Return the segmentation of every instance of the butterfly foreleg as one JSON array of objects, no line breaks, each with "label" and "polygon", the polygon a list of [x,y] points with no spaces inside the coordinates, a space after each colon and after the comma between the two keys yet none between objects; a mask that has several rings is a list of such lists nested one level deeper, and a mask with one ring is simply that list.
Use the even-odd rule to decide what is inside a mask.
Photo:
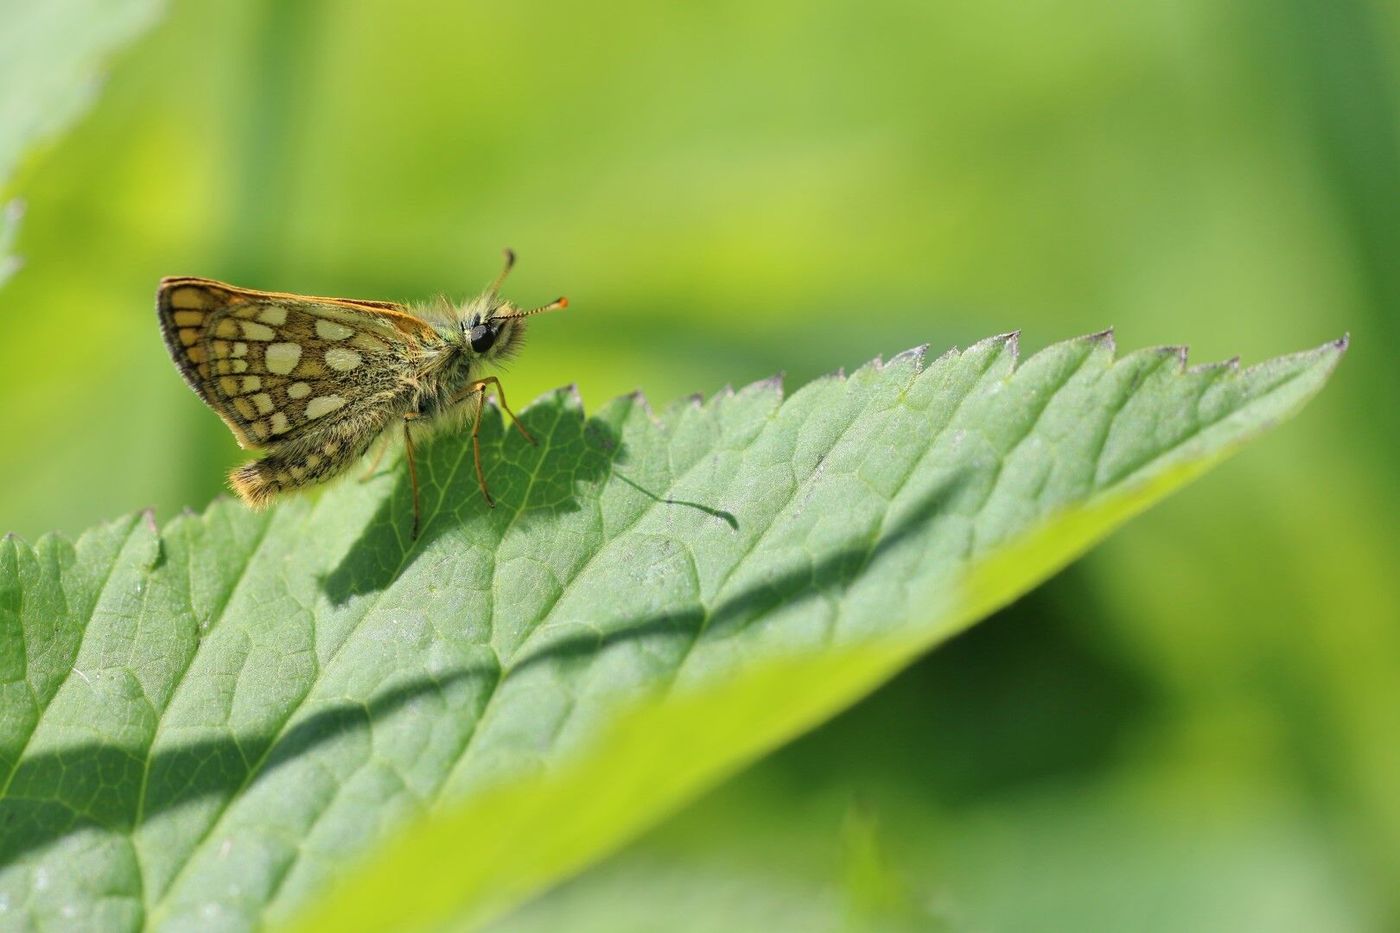
[{"label": "butterfly foreleg", "polygon": [[508,414],[523,437],[532,444],[538,444],[530,433],[525,429],[518,416],[509,408],[499,379],[494,376],[488,376],[470,383],[454,400],[453,404],[459,403],[468,399],[474,394],[478,394],[477,422],[479,426],[481,412],[484,405],[485,389],[486,385],[494,385],[496,394],[502,409]]},{"label": "butterfly foreleg", "polygon": [[494,508],[495,502],[489,492],[482,465],[479,440],[479,434],[486,395],[485,391],[486,381],[482,380],[473,384],[477,401],[475,415],[473,421],[472,440],[475,469],[480,489],[489,507]]}]

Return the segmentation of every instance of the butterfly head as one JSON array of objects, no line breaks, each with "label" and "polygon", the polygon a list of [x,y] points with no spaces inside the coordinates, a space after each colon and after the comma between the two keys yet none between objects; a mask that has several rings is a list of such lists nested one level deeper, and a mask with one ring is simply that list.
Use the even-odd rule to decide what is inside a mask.
[{"label": "butterfly head", "polygon": [[561,297],[550,303],[533,309],[522,309],[510,302],[499,299],[496,294],[506,275],[514,264],[514,253],[507,249],[505,267],[485,293],[462,309],[459,320],[463,341],[472,354],[490,359],[502,359],[510,357],[518,348],[523,340],[526,327],[526,318],[535,314],[564,309],[568,306],[568,299]]},{"label": "butterfly head", "polygon": [[489,303],[484,310],[470,310],[462,316],[459,324],[464,342],[472,354],[490,359],[510,357],[518,348],[524,337],[527,317],[534,314],[563,309],[568,305],[567,299],[561,297],[546,305],[532,309],[523,310],[509,302]]}]

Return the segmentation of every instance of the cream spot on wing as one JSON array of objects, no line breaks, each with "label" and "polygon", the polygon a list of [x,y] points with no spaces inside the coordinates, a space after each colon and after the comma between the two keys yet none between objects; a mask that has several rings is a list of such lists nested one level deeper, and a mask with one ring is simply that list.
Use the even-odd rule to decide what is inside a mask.
[{"label": "cream spot on wing", "polygon": [[346,400],[342,396],[331,395],[314,397],[306,406],[305,415],[306,419],[316,419],[338,409],[346,404]]},{"label": "cream spot on wing", "polygon": [[176,310],[173,316],[174,322],[178,327],[188,327],[201,325],[204,319],[204,312],[200,311],[182,311]]},{"label": "cream spot on wing", "polygon": [[279,326],[285,324],[287,316],[287,309],[280,306],[271,306],[263,309],[258,313],[257,318],[258,321],[268,325]]},{"label": "cream spot on wing", "polygon": [[302,354],[301,344],[291,342],[269,344],[265,354],[265,365],[268,371],[281,375],[289,374],[296,366]]},{"label": "cream spot on wing", "polygon": [[300,399],[305,397],[310,394],[311,389],[309,383],[299,381],[293,383],[287,388],[286,392],[289,398],[294,399]]},{"label": "cream spot on wing", "polygon": [[284,433],[289,429],[289,425],[287,417],[284,412],[279,411],[272,415],[270,420],[272,434],[279,434]]},{"label": "cream spot on wing", "polygon": [[321,462],[321,457],[316,454],[310,454],[305,459],[306,468],[313,470],[319,466]]},{"label": "cream spot on wing", "polygon": [[219,337],[226,338],[236,338],[239,334],[239,322],[228,318],[224,318],[215,325],[214,334]]},{"label": "cream spot on wing", "polygon": [[179,309],[201,309],[209,307],[209,296],[202,290],[191,287],[184,287],[173,290],[170,295],[170,303],[172,307]]},{"label": "cream spot on wing", "polygon": [[244,393],[249,393],[257,391],[262,388],[262,382],[259,375],[243,376],[241,391]]},{"label": "cream spot on wing", "polygon": [[265,341],[275,340],[276,332],[269,326],[253,321],[239,321],[243,334],[248,340]]},{"label": "cream spot on wing", "polygon": [[259,414],[269,414],[274,410],[275,406],[269,394],[265,392],[256,394],[252,398],[252,402],[256,407]]},{"label": "cream spot on wing", "polygon": [[248,368],[248,362],[244,359],[235,359],[232,360],[228,370],[234,373],[244,373]]},{"label": "cream spot on wing", "polygon": [[359,353],[344,347],[337,346],[326,350],[324,357],[326,365],[337,371],[344,372],[350,371],[359,365],[363,359]]},{"label": "cream spot on wing", "polygon": [[230,376],[224,376],[220,378],[219,383],[221,389],[225,395],[232,396],[237,393],[238,385],[238,380]]},{"label": "cream spot on wing", "polygon": [[179,337],[182,345],[188,347],[196,343],[199,339],[200,335],[198,330],[191,328],[185,328],[179,330]]},{"label": "cream spot on wing", "polygon": [[201,363],[205,362],[206,358],[205,350],[203,346],[190,346],[186,352],[187,359],[194,363]]},{"label": "cream spot on wing", "polygon": [[233,400],[234,407],[243,418],[250,421],[256,417],[256,414],[251,403],[247,399],[239,397]]},{"label": "cream spot on wing", "polygon": [[324,319],[317,319],[315,327],[316,332],[319,337],[329,340],[341,340],[353,334],[355,329],[337,322]]},{"label": "cream spot on wing", "polygon": [[290,472],[293,478],[298,481],[302,480],[305,476],[307,471],[304,466],[290,466]]},{"label": "cream spot on wing", "polygon": [[248,348],[248,344],[242,341],[238,341],[233,344],[231,353],[230,355],[234,357],[242,357],[246,355]]},{"label": "cream spot on wing", "polygon": [[373,336],[362,332],[355,337],[350,343],[354,346],[369,353],[380,353],[386,351],[387,347],[385,343]]},{"label": "cream spot on wing", "polygon": [[251,426],[253,431],[259,439],[266,439],[269,433],[267,424],[262,421],[256,421]]}]

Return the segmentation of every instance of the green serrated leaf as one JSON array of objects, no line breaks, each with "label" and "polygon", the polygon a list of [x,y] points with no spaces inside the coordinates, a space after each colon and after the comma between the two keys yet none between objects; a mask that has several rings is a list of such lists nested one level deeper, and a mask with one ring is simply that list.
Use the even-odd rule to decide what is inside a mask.
[{"label": "green serrated leaf", "polygon": [[[670,408],[657,420],[639,397],[620,398],[589,419],[570,390],[543,397],[522,416],[541,445],[532,447],[488,417],[482,444],[498,509],[483,507],[464,438],[446,435],[422,453],[424,535],[410,543],[408,481],[400,468],[256,515],[227,500],[160,530],[140,515],[85,534],[74,546],[49,536],[32,549],[10,537],[0,550],[0,924],[224,928],[288,919],[311,903],[310,927],[376,929],[488,918],[604,854],[729,772],[855,700],[920,652],[1023,592],[1132,515],[1297,408],[1321,386],[1345,349],[1344,341],[1240,371],[1233,363],[1185,370],[1182,351],[1142,351],[1114,361],[1111,338],[1103,334],[1057,344],[1017,366],[1014,335],[925,361],[918,351],[807,385],[785,401],[775,380]],[[352,879],[315,901],[354,859],[370,857]]]}]

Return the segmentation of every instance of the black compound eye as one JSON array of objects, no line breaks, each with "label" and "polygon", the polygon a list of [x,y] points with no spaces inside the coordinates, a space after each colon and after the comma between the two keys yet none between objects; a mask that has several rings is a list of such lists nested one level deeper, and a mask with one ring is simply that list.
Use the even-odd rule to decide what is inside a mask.
[{"label": "black compound eye", "polygon": [[483,353],[490,349],[497,335],[495,331],[485,325],[478,324],[470,328],[467,336],[473,353]]}]

